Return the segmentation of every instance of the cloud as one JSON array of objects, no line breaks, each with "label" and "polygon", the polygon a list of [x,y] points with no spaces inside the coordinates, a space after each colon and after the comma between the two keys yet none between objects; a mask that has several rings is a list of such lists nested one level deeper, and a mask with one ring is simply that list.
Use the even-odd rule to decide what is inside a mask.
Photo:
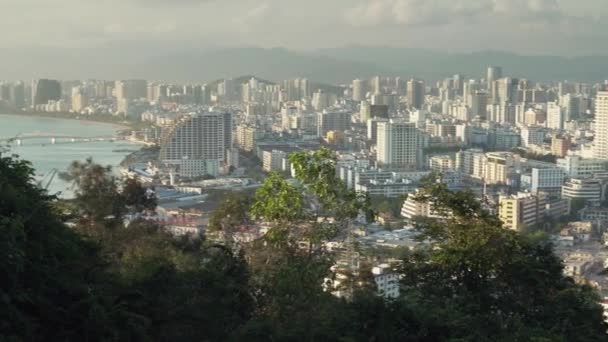
[{"label": "cloud", "polygon": [[130,2],[138,6],[168,7],[194,6],[208,3],[220,0],[119,0],[122,4]]},{"label": "cloud", "polygon": [[424,26],[445,24],[463,18],[472,18],[476,17],[490,9],[490,5],[487,0],[477,1],[473,2],[460,0],[367,0],[360,3],[346,12],[346,20],[352,24],[360,26],[363,25],[394,24],[408,26]]},{"label": "cloud", "polygon": [[346,21],[355,26],[397,25],[406,26],[433,26],[449,24],[455,22],[487,21],[494,19],[507,19],[514,24],[534,22],[555,22],[570,17],[562,11],[557,0],[477,0],[473,1],[467,0],[363,0],[346,12]]}]

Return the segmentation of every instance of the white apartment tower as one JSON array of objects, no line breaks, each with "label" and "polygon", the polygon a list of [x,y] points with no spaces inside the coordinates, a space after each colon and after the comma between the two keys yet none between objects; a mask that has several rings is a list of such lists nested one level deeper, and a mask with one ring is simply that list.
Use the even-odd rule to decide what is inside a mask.
[{"label": "white apartment tower", "polygon": [[352,92],[353,90],[352,96],[353,100],[359,102],[365,99],[365,86],[364,81],[359,79],[355,79],[352,83]]},{"label": "white apartment tower", "polygon": [[202,175],[206,173],[211,174],[209,165],[218,165],[226,160],[226,152],[232,148],[232,113],[216,112],[205,112],[186,116],[179,119],[171,125],[163,130],[161,141],[160,159],[163,164],[175,166],[184,170],[188,168],[188,172],[181,172],[182,174],[186,173],[190,176]]},{"label": "white apartment tower", "polygon": [[417,169],[418,139],[418,131],[414,123],[410,123],[389,121],[391,122],[379,122],[377,130],[377,160],[379,164],[390,167],[409,169]]},{"label": "white apartment tower", "polygon": [[594,152],[594,158],[608,160],[608,91],[602,91],[597,94],[595,106],[595,129]]},{"label": "white apartment tower", "polygon": [[561,130],[564,126],[564,113],[563,108],[554,102],[547,102],[547,118],[546,125],[548,128]]}]

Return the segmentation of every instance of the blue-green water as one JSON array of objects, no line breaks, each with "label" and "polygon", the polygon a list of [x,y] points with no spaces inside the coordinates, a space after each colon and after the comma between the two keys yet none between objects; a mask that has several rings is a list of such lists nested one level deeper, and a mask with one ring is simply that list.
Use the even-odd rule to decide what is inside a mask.
[{"label": "blue-green water", "polygon": [[[9,147],[10,153],[17,154],[23,159],[31,161],[35,169],[37,178],[42,178],[54,169],[64,172],[73,160],[84,160],[89,157],[99,164],[117,166],[128,152],[113,152],[113,150],[137,150],[137,145],[123,141],[111,142],[107,141],[101,142],[73,142],[69,139],[56,138],[56,144],[51,144],[49,136],[99,137],[112,135],[122,127],[110,124],[72,120],[13,115],[0,115],[0,140],[30,136],[43,136],[47,138],[23,139],[20,146],[13,142]],[[70,196],[69,186],[56,177],[49,187],[49,192],[53,194],[60,192],[62,197]]]}]

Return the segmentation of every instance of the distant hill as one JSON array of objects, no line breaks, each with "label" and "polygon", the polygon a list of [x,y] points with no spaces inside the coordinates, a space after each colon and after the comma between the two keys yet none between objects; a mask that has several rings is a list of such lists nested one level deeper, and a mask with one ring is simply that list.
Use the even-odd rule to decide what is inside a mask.
[{"label": "distant hill", "polygon": [[430,79],[437,79],[461,73],[468,77],[477,78],[485,76],[485,70],[488,65],[495,65],[502,66],[505,74],[517,77],[526,77],[533,80],[545,81],[574,80],[593,82],[608,79],[608,65],[606,56],[588,56],[571,58],[554,56],[525,56],[507,52],[495,51],[486,51],[467,53],[448,53],[436,50],[381,47],[348,47],[344,48],[321,49],[316,53],[335,59],[347,59],[355,62],[366,63],[372,62],[406,76],[415,76]]},{"label": "distant hill", "polygon": [[140,78],[179,81],[209,82],[219,79],[251,75],[274,81],[298,77],[307,77],[313,82],[332,84],[344,83],[356,78],[368,78],[375,75],[392,75],[406,77],[418,77],[434,80],[460,73],[472,78],[484,77],[486,65],[503,65],[505,74],[539,81],[576,80],[591,82],[608,79],[608,64],[605,56],[595,56],[570,58],[551,56],[524,56],[511,53],[490,51],[467,53],[449,53],[433,50],[377,47],[351,47],[322,49],[310,52],[298,52],[280,48],[200,48],[176,47],[149,44],[143,47],[127,43],[123,45],[86,49],[53,49],[49,48],[9,49],[0,49],[3,62],[0,66],[0,79],[29,79],[43,77],[65,79],[85,79],[89,78],[108,79]]}]

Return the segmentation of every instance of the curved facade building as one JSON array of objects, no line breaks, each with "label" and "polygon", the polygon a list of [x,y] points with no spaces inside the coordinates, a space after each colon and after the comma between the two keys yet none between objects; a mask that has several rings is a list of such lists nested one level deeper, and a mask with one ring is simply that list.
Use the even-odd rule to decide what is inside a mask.
[{"label": "curved facade building", "polygon": [[227,151],[232,148],[232,114],[212,111],[193,114],[182,117],[164,129],[161,138],[161,149],[159,158],[164,165],[175,167],[180,175],[187,177],[201,176],[207,174],[216,176],[219,171],[219,165],[226,161]]}]

